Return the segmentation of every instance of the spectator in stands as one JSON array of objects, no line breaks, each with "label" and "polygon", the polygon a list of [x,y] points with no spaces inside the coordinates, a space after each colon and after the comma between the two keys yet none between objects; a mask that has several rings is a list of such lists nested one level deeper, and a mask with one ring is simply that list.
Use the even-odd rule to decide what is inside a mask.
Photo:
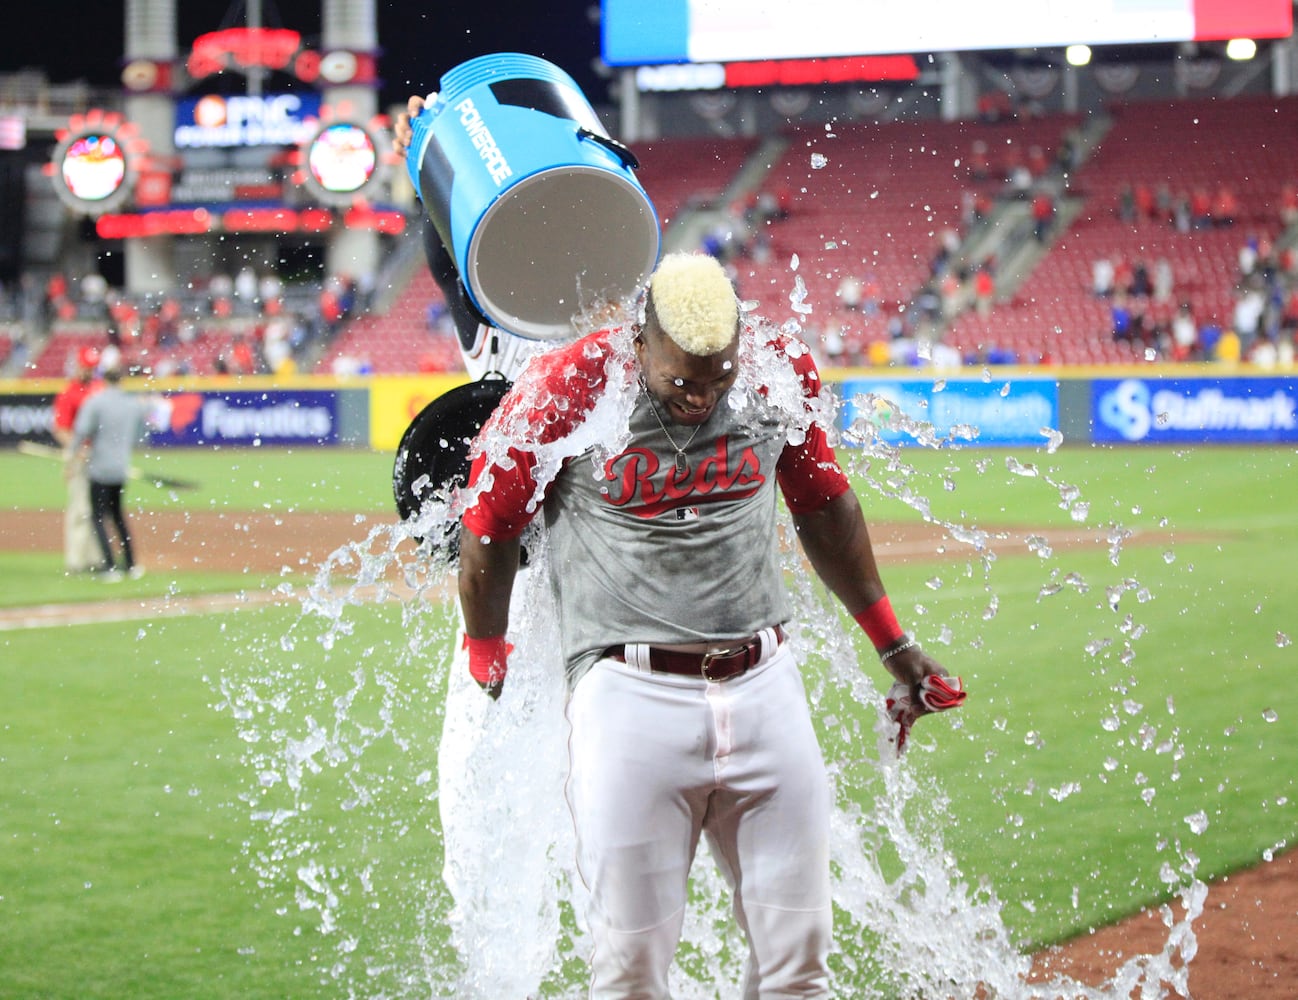
[{"label": "spectator in stands", "polygon": [[864,287],[859,278],[851,274],[845,274],[839,282],[836,293],[842,307],[852,311],[857,311],[861,310],[864,294]]},{"label": "spectator in stands", "polygon": [[1291,334],[1298,329],[1298,286],[1289,286],[1281,312],[1280,325],[1281,330]]},{"label": "spectator in stands", "polygon": [[1101,298],[1107,298],[1114,294],[1116,275],[1114,264],[1111,259],[1106,257],[1096,259],[1092,265],[1092,291],[1095,296]]},{"label": "spectator in stands", "polygon": [[1253,343],[1247,354],[1247,360],[1256,367],[1266,370],[1274,369],[1278,362],[1278,352],[1275,340],[1271,335],[1263,335]]},{"label": "spectator in stands", "polygon": [[1130,184],[1124,184],[1120,190],[1117,214],[1120,221],[1130,223],[1134,222],[1137,217],[1137,211],[1134,190]]},{"label": "spectator in stands", "polygon": [[1192,229],[1204,229],[1211,228],[1213,224],[1213,217],[1212,213],[1213,203],[1212,196],[1206,188],[1201,186],[1193,189],[1190,198],[1190,216]]},{"label": "spectator in stands", "polygon": [[1038,243],[1045,243],[1053,225],[1055,214],[1055,202],[1049,191],[1042,189],[1035,194],[1032,204],[1032,212],[1035,238]]},{"label": "spectator in stands", "polygon": [[1156,195],[1153,190],[1146,182],[1137,183],[1134,189],[1134,196],[1139,219],[1143,221],[1158,219],[1158,208]]},{"label": "spectator in stands", "polygon": [[1171,262],[1165,257],[1160,257],[1155,264],[1153,275],[1153,287],[1152,296],[1155,301],[1160,303],[1170,301],[1175,291],[1175,281]]},{"label": "spectator in stands", "polygon": [[1025,164],[1020,162],[1012,167],[1009,174],[1009,185],[1012,197],[1020,202],[1028,200],[1033,184],[1033,179],[1030,171]]},{"label": "spectator in stands", "polygon": [[1038,144],[1030,144],[1026,159],[1026,166],[1035,179],[1043,177],[1049,170],[1050,165],[1043,147]]},{"label": "spectator in stands", "polygon": [[872,367],[887,367],[890,362],[890,348],[887,340],[877,338],[870,341],[867,347],[866,356],[867,363]]},{"label": "spectator in stands", "polygon": [[959,351],[951,345],[939,341],[931,345],[930,363],[933,368],[941,370],[948,370],[960,368],[963,364],[963,359]]},{"label": "spectator in stands", "polygon": [[1159,184],[1155,194],[1155,218],[1163,222],[1172,222],[1175,206],[1175,200],[1168,185],[1164,182]]},{"label": "spectator in stands", "polygon": [[156,316],[157,320],[156,333],[156,345],[164,350],[169,349],[177,345],[179,341],[181,318],[181,309],[179,301],[173,296],[166,296],[159,306]]},{"label": "spectator in stands", "polygon": [[1111,323],[1111,334],[1115,342],[1129,342],[1133,340],[1132,317],[1130,305],[1126,293],[1121,291],[1114,294],[1110,305]]},{"label": "spectator in stands", "polygon": [[980,120],[986,123],[995,123],[1013,116],[1013,100],[1008,92],[1001,90],[990,90],[980,94],[977,99],[977,113]]},{"label": "spectator in stands", "polygon": [[375,274],[370,269],[361,272],[356,281],[355,288],[355,300],[354,311],[358,314],[367,314],[373,308],[377,290]]},{"label": "spectator in stands", "polygon": [[942,316],[949,321],[955,318],[961,310],[963,303],[963,283],[961,275],[954,269],[949,268],[942,276],[940,280],[940,288]]},{"label": "spectator in stands", "polygon": [[1237,262],[1238,276],[1241,281],[1251,278],[1257,268],[1259,257],[1259,241],[1255,235],[1250,234],[1244,244],[1240,246],[1237,252]]},{"label": "spectator in stands", "polygon": [[914,366],[918,359],[916,340],[900,316],[892,316],[889,320],[889,338],[888,349],[889,363],[895,366],[902,367]]},{"label": "spectator in stands", "polygon": [[321,289],[318,300],[318,315],[320,327],[320,333],[327,338],[332,338],[341,326],[345,315],[342,301],[336,279],[330,279],[325,282]]},{"label": "spectator in stands", "polygon": [[1115,293],[1119,292],[1130,294],[1134,277],[1134,269],[1132,263],[1124,257],[1119,256],[1114,259],[1114,287]]},{"label": "spectator in stands", "polygon": [[233,311],[234,284],[233,280],[229,275],[219,271],[211,276],[207,287],[209,308],[212,315],[219,318],[229,317]]},{"label": "spectator in stands", "polygon": [[1282,186],[1279,198],[1279,212],[1281,220],[1286,227],[1294,225],[1298,220],[1298,186],[1291,182],[1287,182]]},{"label": "spectator in stands", "polygon": [[275,317],[267,322],[263,342],[263,352],[267,369],[274,375],[282,377],[294,373],[296,369],[290,337],[291,327],[286,317]]},{"label": "spectator in stands", "polygon": [[1267,302],[1265,293],[1260,282],[1251,279],[1236,296],[1232,316],[1232,327],[1240,341],[1242,350],[1246,352],[1261,331],[1261,325]]},{"label": "spectator in stands", "polygon": [[231,373],[238,375],[248,375],[256,373],[257,366],[251,342],[246,333],[238,332],[231,343],[228,367]]},{"label": "spectator in stands", "polygon": [[921,323],[934,326],[940,322],[942,315],[942,300],[934,283],[929,282],[920,289],[915,298],[915,306]]},{"label": "spectator in stands", "polygon": [[263,312],[271,314],[281,302],[283,294],[283,284],[279,276],[272,270],[268,270],[260,276],[258,283],[258,294]]},{"label": "spectator in stands", "polygon": [[1147,265],[1143,259],[1137,259],[1132,266],[1131,278],[1128,290],[1133,297],[1146,298],[1152,295],[1153,289],[1152,280]]},{"label": "spectator in stands", "polygon": [[827,365],[837,367],[844,365],[846,346],[839,324],[831,323],[821,336],[823,347],[823,355]]},{"label": "spectator in stands", "polygon": [[45,318],[47,323],[55,318],[66,319],[71,319],[75,317],[75,304],[69,299],[67,279],[62,272],[53,272],[48,277],[45,290]]},{"label": "spectator in stands", "polygon": [[1171,348],[1170,353],[1172,360],[1182,362],[1196,360],[1202,357],[1198,325],[1191,303],[1183,301],[1172,321],[1170,330]]},{"label": "spectator in stands", "polygon": [[234,280],[234,297],[235,311],[242,316],[252,316],[258,311],[259,301],[259,282],[255,270],[249,265],[245,264],[236,274]]},{"label": "spectator in stands", "polygon": [[97,272],[91,272],[82,278],[80,284],[80,303],[77,314],[82,318],[90,320],[101,321],[108,317],[108,284],[105,278]]},{"label": "spectator in stands", "polygon": [[986,261],[977,268],[974,278],[974,293],[975,307],[979,315],[985,318],[990,314],[993,304],[995,292],[995,282],[991,265]]},{"label": "spectator in stands", "polygon": [[1295,364],[1295,344],[1293,335],[1286,331],[1277,340],[1277,366],[1286,369],[1292,369]]},{"label": "spectator in stands", "polygon": [[1241,340],[1237,332],[1231,327],[1226,327],[1215,341],[1214,354],[1215,360],[1224,363],[1237,363],[1241,360],[1243,351]]},{"label": "spectator in stands", "polygon": [[874,276],[867,276],[863,284],[863,295],[860,308],[862,313],[867,316],[877,316],[882,306],[880,286]]},{"label": "spectator in stands", "polygon": [[1218,226],[1226,227],[1233,226],[1236,222],[1239,210],[1239,202],[1233,188],[1228,183],[1222,182],[1218,186],[1214,195],[1211,212],[1213,223]]}]

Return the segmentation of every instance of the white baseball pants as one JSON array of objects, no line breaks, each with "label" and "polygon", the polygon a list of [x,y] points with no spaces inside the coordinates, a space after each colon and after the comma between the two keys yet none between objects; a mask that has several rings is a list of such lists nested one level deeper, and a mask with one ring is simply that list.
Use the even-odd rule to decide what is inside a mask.
[{"label": "white baseball pants", "polygon": [[829,854],[830,788],[795,659],[786,643],[746,674],[725,682],[643,672],[616,660],[602,659],[575,687],[566,710],[571,728],[568,796],[578,839],[578,869],[591,894],[592,1000],[668,1000],[668,973],[684,923],[689,869],[702,831],[734,893],[734,913],[751,947],[741,995],[747,1000],[829,996],[827,959],[832,930]]}]

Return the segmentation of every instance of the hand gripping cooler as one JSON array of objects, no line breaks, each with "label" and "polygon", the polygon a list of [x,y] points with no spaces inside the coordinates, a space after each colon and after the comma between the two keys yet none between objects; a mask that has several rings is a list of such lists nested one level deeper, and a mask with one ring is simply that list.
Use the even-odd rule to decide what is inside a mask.
[{"label": "hand gripping cooler", "polygon": [[413,137],[407,156],[407,170],[475,305],[494,325],[530,339],[561,339],[571,334],[571,317],[606,300],[621,301],[639,291],[657,262],[662,237],[655,209],[632,171],[639,164],[629,149],[609,138],[577,84],[555,65],[531,55],[504,53],[475,58],[443,74],[437,98],[412,120]]}]

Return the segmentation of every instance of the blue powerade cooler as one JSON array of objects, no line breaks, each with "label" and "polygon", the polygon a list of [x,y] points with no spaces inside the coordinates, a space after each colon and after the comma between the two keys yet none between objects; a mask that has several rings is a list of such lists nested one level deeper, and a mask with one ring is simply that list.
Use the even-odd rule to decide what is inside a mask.
[{"label": "blue powerade cooler", "polygon": [[461,279],[475,305],[496,326],[526,338],[546,340],[571,336],[573,316],[607,301],[621,302],[637,292],[651,274],[660,253],[661,233],[655,209],[632,171],[639,165],[631,151],[609,137],[579,87],[567,73],[543,59],[524,54],[506,53],[477,57],[443,74],[437,97],[412,121],[413,135],[406,166],[426,210],[454,260]]}]

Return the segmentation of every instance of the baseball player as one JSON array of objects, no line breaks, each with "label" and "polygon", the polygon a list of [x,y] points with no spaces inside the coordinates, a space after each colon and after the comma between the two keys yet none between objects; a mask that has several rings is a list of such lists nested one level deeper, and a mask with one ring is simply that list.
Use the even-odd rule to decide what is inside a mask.
[{"label": "baseball player", "polygon": [[91,521],[90,491],[84,455],[69,449],[73,436],[73,427],[77,414],[88,397],[101,388],[103,384],[95,377],[100,358],[99,351],[86,345],[76,353],[74,375],[53,400],[52,434],[59,445],[65,449],[65,479],[68,493],[64,517],[64,542],[65,572],[71,574],[87,572],[101,564],[101,554]]},{"label": "baseball player", "polygon": [[[498,996],[533,996],[552,964],[552,951],[560,930],[560,915],[553,894],[551,845],[571,843],[571,826],[563,806],[562,785],[565,772],[565,742],[557,633],[553,620],[523,623],[527,610],[546,604],[532,592],[545,589],[545,579],[530,580],[533,570],[525,564],[515,577],[515,635],[520,635],[520,651],[540,667],[554,662],[548,677],[536,676],[530,704],[513,718],[513,730],[491,726],[487,703],[468,671],[468,651],[462,616],[454,640],[437,761],[438,800],[444,859],[442,877],[456,904],[447,918],[456,946],[477,975],[476,988],[495,990]],[[433,223],[425,217],[423,235],[426,262],[448,305],[465,369],[475,380],[489,375],[515,381],[532,355],[550,346],[494,327],[473,304]],[[533,837],[511,851],[511,864],[502,871],[497,846],[482,836],[482,829],[505,824],[521,814],[528,815]],[[411,140],[410,117],[419,113],[426,101],[416,95],[394,123],[393,148],[404,160]],[[533,766],[524,788],[512,779],[517,760],[525,755]],[[513,929],[509,935],[499,933],[502,921]]]},{"label": "baseball player", "polygon": [[131,454],[135,445],[142,440],[146,432],[149,403],[142,397],[125,392],[119,385],[122,375],[120,361],[115,359],[112,363],[105,362],[103,374],[106,386],[86,401],[77,414],[69,447],[74,454],[87,453],[86,472],[89,483],[91,516],[101,551],[101,560],[97,568],[108,580],[120,579],[106,524],[111,520],[121,547],[121,571],[133,576],[139,576],[142,570],[136,566],[132,540],[122,503],[124,485],[129,476]]},{"label": "baseball player", "polygon": [[[700,835],[705,835],[734,895],[735,916],[749,943],[744,998],[829,997],[831,791],[786,629],[791,614],[777,551],[777,482],[811,565],[865,630],[897,683],[894,716],[905,728],[922,712],[959,705],[964,689],[901,628],[885,593],[861,508],[822,430],[810,417],[822,385],[809,351],[781,334],[762,334],[740,320],[736,295],[719,262],[702,254],[670,254],[650,278],[642,323],[590,335],[532,360],[479,437],[462,525],[458,575],[471,675],[491,696],[500,698],[509,664],[506,638],[522,530],[543,512],[569,690],[566,715],[570,728],[567,794],[577,836],[578,869],[590,893],[591,989],[593,999],[668,997],[668,973],[683,926],[689,870]],[[619,394],[630,402],[622,447],[598,466],[584,424],[599,402]]]}]

